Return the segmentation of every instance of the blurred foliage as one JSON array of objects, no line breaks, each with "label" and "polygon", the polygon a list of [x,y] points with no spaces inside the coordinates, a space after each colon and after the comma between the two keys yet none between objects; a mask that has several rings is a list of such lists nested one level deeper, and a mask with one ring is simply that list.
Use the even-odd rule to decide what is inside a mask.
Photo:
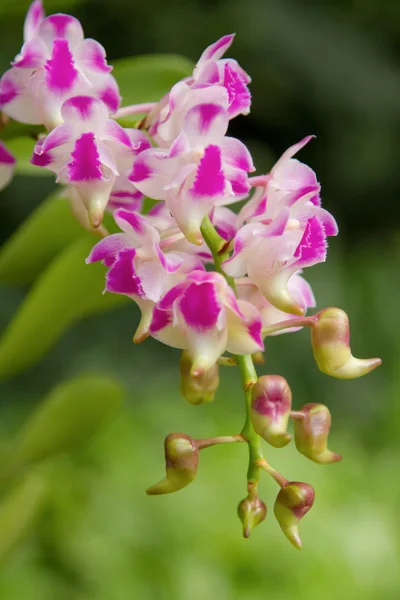
[{"label": "blurred foliage", "polygon": [[[269,459],[286,477],[308,481],[316,488],[316,504],[301,524],[304,552],[298,553],[285,541],[272,515],[276,484],[264,481],[261,492],[270,509],[266,522],[247,540],[242,540],[235,507],[245,495],[246,450],[243,445],[213,448],[202,453],[198,479],[181,493],[161,498],[147,498],[143,490],[163,474],[163,437],[174,429],[196,437],[237,433],[243,417],[239,376],[231,370],[222,373],[222,385],[213,406],[189,407],[179,398],[178,353],[151,340],[136,348],[130,341],[139,317],[133,303],[103,314],[108,302],[119,302],[119,298],[101,297],[104,271],[100,265],[85,267],[83,260],[95,238],[76,230],[64,201],[52,198],[40,203],[55,189],[52,178],[19,175],[1,197],[0,241],[8,240],[0,258],[0,373],[5,376],[29,366],[22,375],[1,383],[0,440],[3,464],[16,433],[52,386],[91,370],[122,379],[129,391],[129,402],[115,422],[83,448],[34,468],[0,499],[0,598],[6,600],[126,600],[133,598],[164,600],[256,600],[271,596],[274,600],[313,599],[397,600],[399,588],[399,517],[400,487],[396,473],[400,446],[400,365],[398,267],[400,259],[399,206],[400,173],[396,160],[400,126],[400,5],[376,0],[249,0],[244,3],[239,0],[153,0],[152,5],[124,0],[45,0],[46,11],[72,11],[82,22],[87,36],[99,39],[116,65],[126,101],[150,101],[186,73],[205,46],[226,32],[237,31],[232,53],[252,75],[253,110],[251,116],[235,120],[231,131],[251,146],[259,172],[266,171],[286,147],[310,132],[319,136],[301,155],[317,172],[323,187],[325,206],[337,216],[342,236],[332,241],[328,262],[307,272],[320,306],[340,305],[350,316],[353,352],[357,356],[382,356],[384,366],[364,379],[346,382],[333,380],[316,371],[307,331],[268,339],[264,372],[283,374],[291,385],[296,408],[307,402],[326,402],[334,416],[330,448],[344,454],[344,462],[323,468],[296,454],[293,444],[284,449],[267,451]],[[0,0],[0,68],[5,69],[21,45],[23,16],[30,0]],[[127,63],[125,57],[158,53],[170,56],[137,58]],[[48,445],[53,428],[46,425],[50,433],[34,439]],[[64,416],[56,426],[72,430]],[[58,224],[50,231],[48,225],[57,215]],[[78,392],[71,406],[80,408]]]}]

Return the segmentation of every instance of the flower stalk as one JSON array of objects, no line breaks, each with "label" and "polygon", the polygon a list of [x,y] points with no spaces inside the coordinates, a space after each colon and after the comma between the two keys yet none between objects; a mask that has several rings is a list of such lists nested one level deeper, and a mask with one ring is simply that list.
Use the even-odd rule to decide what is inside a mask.
[{"label": "flower stalk", "polygon": [[[262,453],[260,436],[255,431],[251,419],[251,389],[258,379],[253,360],[251,355],[237,355],[236,359],[241,375],[243,388],[245,393],[246,413],[246,417],[244,425],[240,435],[247,442],[249,450],[249,463],[247,475],[248,487],[251,488],[256,487],[260,478],[260,467],[259,462],[264,458]],[[225,273],[222,267],[223,261],[228,257],[228,253],[223,251],[226,246],[226,241],[218,234],[209,217],[207,216],[203,219],[201,230],[204,240],[211,252],[213,257],[216,270],[225,278],[227,282],[236,294],[236,288],[234,279]]]}]

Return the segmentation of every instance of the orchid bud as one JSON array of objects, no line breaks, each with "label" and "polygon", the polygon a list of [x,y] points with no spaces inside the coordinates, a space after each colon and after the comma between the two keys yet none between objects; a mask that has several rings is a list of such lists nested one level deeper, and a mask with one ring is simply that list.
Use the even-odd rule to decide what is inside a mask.
[{"label": "orchid bud", "polygon": [[286,432],[290,413],[292,397],[288,383],[283,377],[275,375],[266,375],[260,377],[252,389],[251,412],[251,419],[255,431],[269,443],[275,447],[282,447],[288,444],[291,439],[291,435]]},{"label": "orchid bud", "polygon": [[157,483],[146,490],[147,495],[157,495],[171,493],[179,490],[187,486],[195,477],[197,473],[199,458],[198,449],[193,439],[182,433],[171,433],[166,437],[164,445],[165,449],[166,469],[166,478]]},{"label": "orchid bud", "polygon": [[240,502],[238,508],[238,515],[243,525],[243,535],[246,539],[249,537],[253,529],[265,519],[267,515],[267,508],[264,502],[256,495],[249,494],[248,497]]},{"label": "orchid bud", "polygon": [[366,359],[358,359],[352,356],[350,346],[349,320],[347,315],[343,310],[336,308],[328,308],[319,312],[316,316],[316,321],[311,330],[312,343],[315,357],[318,366],[321,371],[331,376],[342,379],[352,379],[365,375],[380,365],[382,361],[378,358]]},{"label": "orchid bud", "polygon": [[283,532],[292,544],[298,549],[302,549],[302,542],[299,535],[298,528],[298,524],[303,517],[310,509],[314,502],[315,494],[313,489],[310,485],[300,482],[290,482],[281,489],[276,499],[274,507],[274,514]]},{"label": "orchid bud", "polygon": [[219,385],[219,368],[218,364],[214,364],[211,368],[198,376],[191,375],[191,371],[193,364],[191,357],[187,351],[183,351],[181,357],[180,365],[181,381],[180,386],[181,394],[189,404],[196,405],[212,402]]},{"label": "orchid bud", "polygon": [[308,458],[320,464],[330,463],[339,461],[342,457],[338,454],[331,451],[327,448],[327,443],[331,422],[331,415],[329,409],[324,404],[310,403],[304,406],[300,412],[301,416],[295,419],[294,427],[295,441],[297,450]]}]

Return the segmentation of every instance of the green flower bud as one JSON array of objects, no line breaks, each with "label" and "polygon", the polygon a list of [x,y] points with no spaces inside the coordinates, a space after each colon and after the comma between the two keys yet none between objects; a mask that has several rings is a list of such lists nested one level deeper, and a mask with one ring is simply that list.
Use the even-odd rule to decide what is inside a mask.
[{"label": "green flower bud", "polygon": [[171,433],[166,437],[164,445],[165,449],[166,469],[166,478],[157,483],[146,490],[147,495],[156,495],[170,493],[177,491],[187,486],[196,476],[198,468],[199,456],[198,449],[194,440],[185,434],[181,433]]},{"label": "green flower bud", "polygon": [[298,549],[302,549],[302,542],[299,535],[298,528],[298,524],[303,517],[310,509],[314,502],[315,494],[313,489],[310,485],[300,482],[290,482],[281,489],[276,499],[274,507],[274,514],[283,532],[292,544]]},{"label": "green flower bud", "polygon": [[291,439],[291,435],[286,432],[290,414],[292,398],[290,388],[287,382],[283,377],[275,375],[268,375],[260,377],[252,389],[251,412],[251,419],[255,431],[269,443],[275,447],[282,447],[288,444]]},{"label": "green flower bud", "polygon": [[351,354],[350,343],[350,339],[349,320],[347,315],[343,310],[336,308],[328,308],[321,311],[315,315],[316,321],[311,329],[311,336],[315,359],[320,370],[325,373],[336,378],[347,379],[356,378],[365,375],[380,365],[382,361],[378,358],[366,359],[357,359]]},{"label": "green flower bud", "polygon": [[248,497],[240,502],[238,508],[238,515],[243,525],[243,537],[248,538],[255,527],[263,521],[265,520],[267,513],[267,508],[264,502],[256,495],[250,493]]},{"label": "green flower bud", "polygon": [[189,404],[195,405],[212,402],[219,385],[219,368],[218,364],[213,365],[209,370],[198,376],[194,376],[190,373],[193,363],[192,359],[187,351],[183,351],[181,357],[180,365],[181,381],[180,386],[181,394]]},{"label": "green flower bud", "polygon": [[342,457],[338,454],[331,451],[327,448],[327,444],[331,423],[331,415],[329,409],[324,404],[310,403],[304,406],[301,410],[298,418],[295,419],[294,428],[295,440],[296,446],[298,451],[310,459],[320,464],[330,463],[339,461]]}]

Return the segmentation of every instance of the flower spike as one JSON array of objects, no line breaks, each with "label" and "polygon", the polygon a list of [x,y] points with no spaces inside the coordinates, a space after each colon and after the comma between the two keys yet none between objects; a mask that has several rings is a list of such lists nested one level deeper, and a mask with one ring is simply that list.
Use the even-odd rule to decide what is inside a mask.
[{"label": "flower spike", "polygon": [[342,457],[338,454],[331,451],[327,448],[327,443],[331,422],[331,415],[329,409],[324,404],[308,403],[296,414],[294,426],[294,431],[296,447],[298,451],[310,459],[320,464],[325,464],[340,461]]},{"label": "flower spike", "polygon": [[165,440],[166,478],[157,483],[146,490],[147,495],[157,495],[171,493],[179,490],[187,486],[196,477],[199,459],[199,452],[194,440],[185,434],[181,433],[172,433],[167,436]]},{"label": "flower spike", "polygon": [[341,379],[351,379],[360,377],[370,372],[381,364],[382,360],[378,358],[364,359],[357,359],[352,355],[350,347],[350,337],[349,320],[347,315],[343,310],[336,308],[328,308],[321,311],[315,315],[316,322],[311,329],[311,335],[314,354],[318,367],[322,372],[334,377]]}]

